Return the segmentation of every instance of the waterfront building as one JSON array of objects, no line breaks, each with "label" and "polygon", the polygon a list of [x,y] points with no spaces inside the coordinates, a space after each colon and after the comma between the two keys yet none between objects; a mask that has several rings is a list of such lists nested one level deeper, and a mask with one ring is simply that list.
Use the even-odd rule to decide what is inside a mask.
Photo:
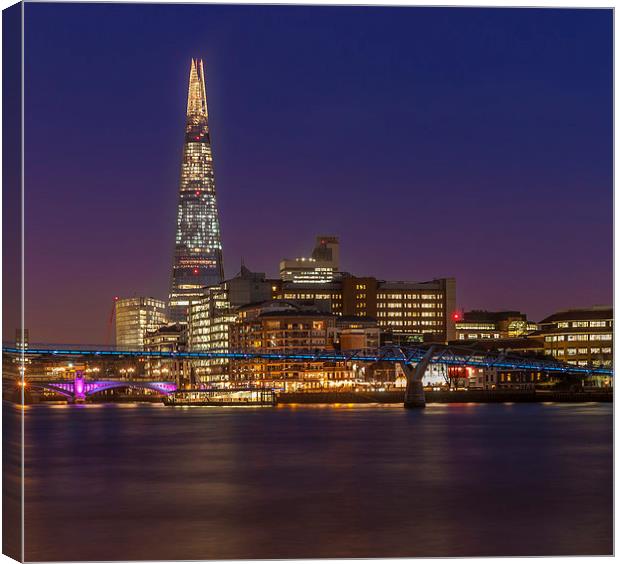
[{"label": "waterfront building", "polygon": [[526,314],[516,311],[502,311],[494,312],[479,310],[474,310],[462,313],[456,312],[455,317],[455,325],[456,339],[470,341],[486,339],[508,339],[521,337],[538,330],[538,324],[528,320]]},{"label": "waterfront building", "polygon": [[382,332],[391,335],[402,344],[408,344],[424,341],[439,341],[444,342],[455,339],[456,282],[454,278],[443,278],[425,282],[385,281],[370,277],[357,277],[344,273],[340,279],[325,283],[295,283],[281,281],[273,286],[275,298],[287,300],[299,300],[324,301],[329,305],[330,311],[336,315],[375,318]]},{"label": "waterfront building", "polygon": [[[562,310],[547,317],[539,323],[540,329],[532,335],[544,341],[544,353],[558,360],[581,366],[598,366],[609,367],[613,366],[613,308],[609,306],[597,306],[589,308]],[[608,378],[601,379],[600,384],[610,383]]]},{"label": "waterfront building", "polygon": [[335,327],[333,328],[331,340],[333,343],[334,347],[344,352],[349,351],[358,351],[368,354],[377,354],[380,343],[380,330],[375,318],[368,317],[346,316],[337,316],[335,319]]},{"label": "waterfront building", "polygon": [[203,287],[220,284],[223,279],[222,247],[217,203],[210,132],[209,128],[204,69],[202,59],[191,60],[184,144],[180,178],[175,245],[169,296],[169,318],[175,322],[186,322],[190,301],[203,298]]},{"label": "waterfront building", "polygon": [[[335,327],[330,339],[334,347],[342,352],[360,353],[370,355],[377,354],[380,346],[380,330],[375,319],[370,317],[342,316],[335,316]],[[375,375],[369,363],[354,360],[345,365],[352,371],[347,375],[352,387],[358,387],[375,383]]]},{"label": "waterfront building", "polygon": [[121,298],[115,301],[115,342],[117,350],[144,350],[145,340],[147,333],[155,331],[167,322],[166,313],[166,305],[163,301],[150,297],[134,297],[130,298]]},{"label": "waterfront building", "polygon": [[[238,311],[239,319],[230,326],[230,341],[232,350],[275,353],[298,352],[316,353],[318,351],[334,350],[333,336],[336,332],[336,316],[308,305],[282,300],[272,300],[265,302],[241,307]],[[256,358],[249,360],[235,360],[231,362],[231,380],[241,384],[258,384],[288,391],[349,388],[355,384],[355,373],[350,363],[315,360],[265,359]]]},{"label": "waterfront building", "polygon": [[[493,367],[466,367],[450,367],[447,372],[447,385],[452,386],[465,387],[470,389],[489,390],[504,388],[517,388],[522,389],[556,382],[556,378],[552,375],[535,371],[519,371]],[[466,341],[458,339],[449,343],[454,346],[467,346],[469,351],[478,350],[485,352],[505,353],[510,356],[518,356],[544,360],[544,342],[540,339],[528,336],[509,338],[485,338]]]},{"label": "waterfront building", "polygon": [[283,259],[280,263],[280,278],[284,281],[296,283],[327,283],[334,279],[338,276],[339,268],[339,242],[337,237],[333,236],[318,236],[316,239],[316,245],[310,257],[304,257],[292,259]]},{"label": "waterfront building", "polygon": [[[229,326],[237,320],[237,307],[256,302],[262,302],[272,297],[272,281],[265,278],[265,273],[255,273],[242,266],[240,271],[235,277],[216,286],[205,288],[201,299],[192,302],[190,308],[188,332],[188,346],[191,351],[227,352],[230,348],[229,335]],[[204,359],[193,362],[194,376],[197,382],[205,383],[226,382],[229,376],[229,359]]]},{"label": "waterfront building", "polygon": [[[188,346],[191,351],[224,352],[229,351],[229,327],[236,319],[236,314],[230,304],[226,288],[221,285],[206,288],[204,298],[191,304],[190,309],[188,328]],[[201,359],[193,362],[195,381],[202,384],[218,382],[224,382],[228,380],[228,369],[229,359]]]},{"label": "waterfront building", "polygon": [[[145,373],[151,379],[162,381],[174,381],[180,389],[191,384],[190,363],[185,359],[174,358],[170,359],[152,358],[146,357],[145,366]],[[154,331],[146,332],[144,350],[151,352],[177,352],[186,350],[187,330],[185,324],[171,323],[162,326]]]}]

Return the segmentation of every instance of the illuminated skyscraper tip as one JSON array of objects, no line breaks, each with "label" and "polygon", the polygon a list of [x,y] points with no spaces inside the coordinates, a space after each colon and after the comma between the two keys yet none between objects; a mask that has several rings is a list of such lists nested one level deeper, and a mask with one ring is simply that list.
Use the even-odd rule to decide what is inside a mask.
[{"label": "illuminated skyscraper tip", "polygon": [[202,297],[202,287],[218,284],[223,280],[222,248],[216,195],[208,117],[203,60],[192,58],[190,70],[184,148],[180,179],[176,237],[169,300],[169,315],[172,321],[183,322],[187,320],[187,310],[191,301]]},{"label": "illuminated skyscraper tip", "polygon": [[202,60],[196,60],[192,59],[190,71],[189,87],[188,92],[187,116],[194,115],[208,117],[206,101],[206,95],[204,73],[204,69]]}]

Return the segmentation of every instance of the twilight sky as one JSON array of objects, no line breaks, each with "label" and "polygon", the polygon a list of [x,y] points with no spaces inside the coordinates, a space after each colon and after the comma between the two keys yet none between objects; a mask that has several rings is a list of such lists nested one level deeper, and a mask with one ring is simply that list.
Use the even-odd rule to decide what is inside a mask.
[{"label": "twilight sky", "polygon": [[351,273],[405,281],[455,275],[459,308],[520,309],[537,321],[558,309],[612,302],[612,10],[380,8],[173,5],[39,4],[26,4],[25,72],[26,322],[33,342],[104,343],[113,295],[166,295],[170,275],[190,57],[204,57],[226,275],[238,273],[241,256],[248,267],[276,277],[279,259],[309,254],[318,232],[341,237],[341,267]]}]

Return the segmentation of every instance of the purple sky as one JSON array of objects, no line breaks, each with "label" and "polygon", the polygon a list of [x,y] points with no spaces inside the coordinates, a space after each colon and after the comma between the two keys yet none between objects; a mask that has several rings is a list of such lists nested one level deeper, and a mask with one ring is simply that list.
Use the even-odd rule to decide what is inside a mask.
[{"label": "purple sky", "polygon": [[[424,280],[446,276],[456,276],[459,308],[520,309],[536,321],[558,309],[612,302],[612,10],[540,10],[134,5],[26,4],[26,324],[34,342],[104,343],[113,295],[166,295],[169,283],[190,57],[204,57],[223,241],[226,276],[237,273],[242,256],[249,268],[276,276],[280,258],[309,254],[317,233],[335,234],[341,238],[341,267],[353,273],[402,280]],[[5,339],[12,338],[14,323],[5,314]]]}]

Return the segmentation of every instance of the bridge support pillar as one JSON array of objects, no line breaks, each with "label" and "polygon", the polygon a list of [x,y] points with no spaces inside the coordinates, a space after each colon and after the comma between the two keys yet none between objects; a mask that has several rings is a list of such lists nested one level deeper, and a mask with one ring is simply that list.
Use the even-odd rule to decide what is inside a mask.
[{"label": "bridge support pillar", "polygon": [[422,359],[415,365],[404,362],[400,364],[406,376],[407,380],[407,384],[405,392],[404,405],[405,408],[424,408],[426,404],[425,396],[422,379],[434,353],[434,347],[431,346]]},{"label": "bridge support pillar", "polygon": [[84,376],[82,371],[76,371],[75,373],[73,391],[73,403],[82,403],[86,401],[86,388],[84,380]]},{"label": "bridge support pillar", "polygon": [[420,381],[413,381],[410,383],[408,382],[405,394],[404,405],[405,408],[424,408],[426,404],[425,395],[421,379]]}]

